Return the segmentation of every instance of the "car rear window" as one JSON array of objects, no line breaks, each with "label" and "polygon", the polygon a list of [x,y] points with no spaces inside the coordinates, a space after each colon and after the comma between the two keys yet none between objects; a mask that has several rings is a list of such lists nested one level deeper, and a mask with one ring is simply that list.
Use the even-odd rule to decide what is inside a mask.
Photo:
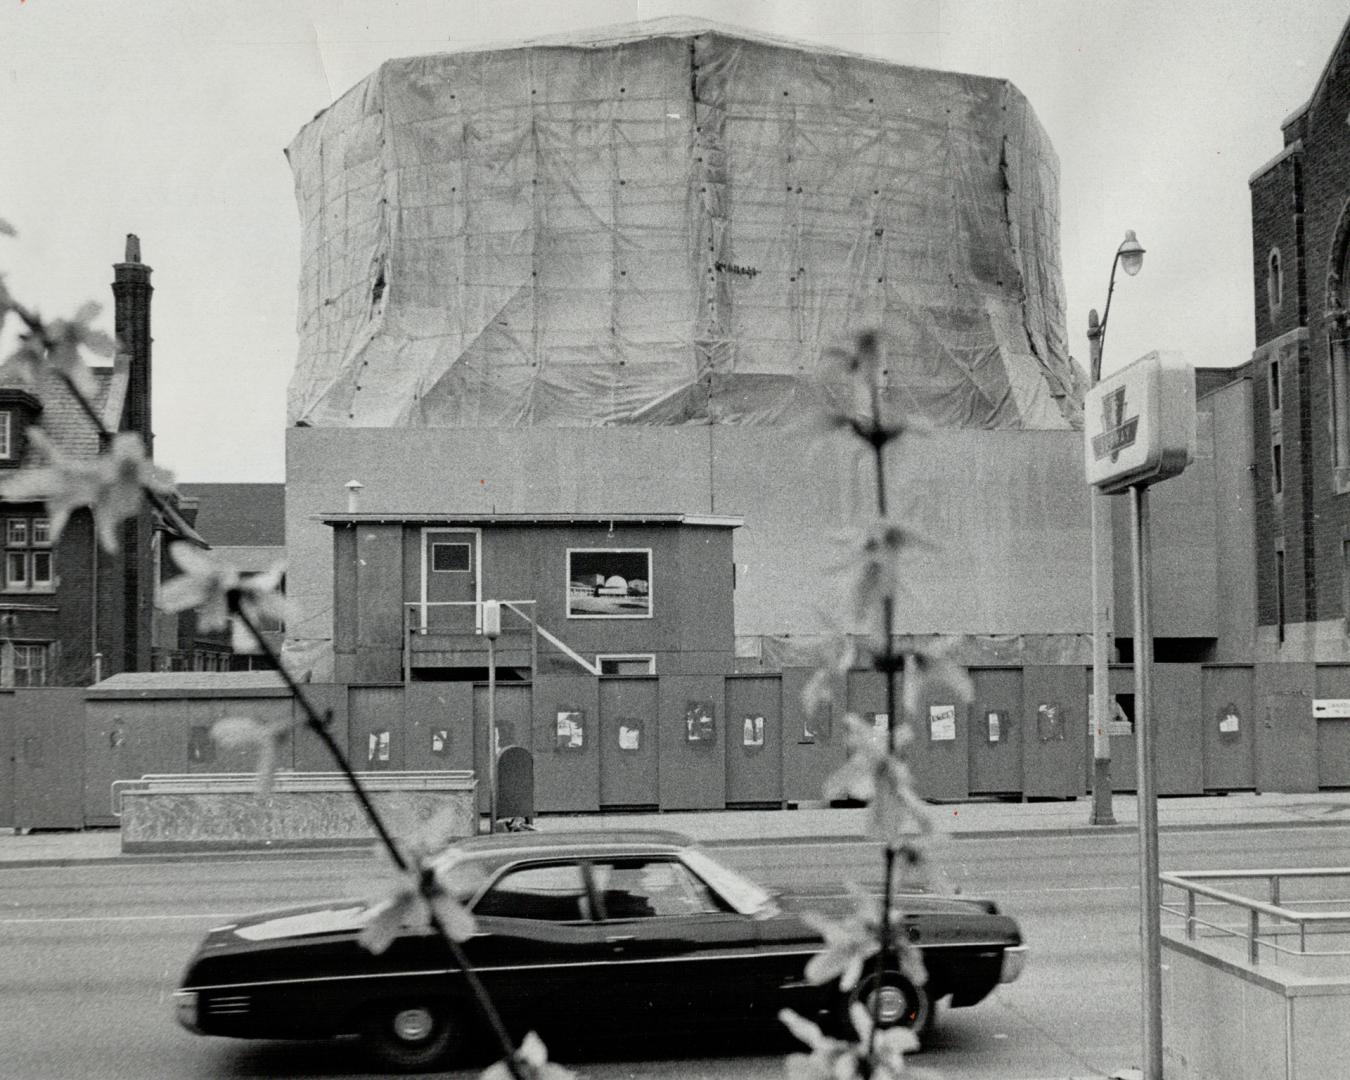
[{"label": "car rear window", "polygon": [[585,888],[578,865],[573,863],[526,867],[506,872],[486,891],[472,909],[475,915],[559,922],[581,921],[589,917]]}]

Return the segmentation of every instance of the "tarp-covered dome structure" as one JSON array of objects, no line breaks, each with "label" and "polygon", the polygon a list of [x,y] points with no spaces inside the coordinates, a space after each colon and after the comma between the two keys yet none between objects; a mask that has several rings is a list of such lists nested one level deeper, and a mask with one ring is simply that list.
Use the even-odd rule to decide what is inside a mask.
[{"label": "tarp-covered dome structure", "polygon": [[822,352],[862,329],[880,329],[889,343],[888,394],[942,427],[1051,429],[1080,426],[1083,378],[1066,349],[1059,254],[1058,161],[1029,104],[1007,81],[911,68],[708,26],[662,22],[581,38],[388,61],[304,127],[288,150],[303,223],[299,354],[289,393],[289,422],[314,426],[477,427],[720,424],[777,425],[802,416],[819,397]]}]

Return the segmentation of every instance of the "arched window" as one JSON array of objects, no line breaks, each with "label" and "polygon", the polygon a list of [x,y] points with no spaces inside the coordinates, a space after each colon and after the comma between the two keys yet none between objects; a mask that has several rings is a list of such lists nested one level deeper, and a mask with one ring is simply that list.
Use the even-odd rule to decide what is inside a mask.
[{"label": "arched window", "polygon": [[1347,317],[1347,304],[1350,300],[1350,201],[1348,199],[1337,227],[1327,282],[1325,323],[1327,352],[1332,400],[1333,454],[1336,488],[1342,492],[1350,491],[1350,321]]},{"label": "arched window", "polygon": [[1283,283],[1283,276],[1280,250],[1274,247],[1269,254],[1267,262],[1267,283],[1268,303],[1272,316],[1278,311],[1282,303]]}]

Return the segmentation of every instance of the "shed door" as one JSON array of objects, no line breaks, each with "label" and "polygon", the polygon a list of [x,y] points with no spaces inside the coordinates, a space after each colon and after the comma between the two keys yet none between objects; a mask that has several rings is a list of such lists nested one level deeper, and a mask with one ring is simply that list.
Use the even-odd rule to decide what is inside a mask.
[{"label": "shed door", "polygon": [[970,673],[974,686],[974,701],[969,713],[969,792],[984,794],[1019,794],[1022,789],[1022,732],[1018,729],[1022,718],[1022,674],[1018,669],[973,669]]},{"label": "shed door", "polygon": [[478,530],[424,529],[423,534],[422,589],[423,608],[421,615],[421,628],[469,632],[478,628],[479,610],[474,604],[481,599],[479,577],[480,544]]},{"label": "shed door", "polygon": [[600,808],[654,807],[658,802],[658,681],[654,678],[626,678],[606,677],[599,680],[600,734]]},{"label": "shed door", "polygon": [[780,678],[739,676],[725,681],[727,740],[726,762],[727,770],[726,800],[728,805],[765,804],[782,805],[782,760],[780,702]]}]

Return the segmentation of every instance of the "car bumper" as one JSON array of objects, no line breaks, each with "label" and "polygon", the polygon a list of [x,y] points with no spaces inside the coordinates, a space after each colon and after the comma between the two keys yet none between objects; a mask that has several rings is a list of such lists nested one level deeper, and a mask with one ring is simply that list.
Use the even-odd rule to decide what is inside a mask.
[{"label": "car bumper", "polygon": [[1027,947],[1023,945],[1006,947],[1003,952],[999,981],[1003,983],[1010,983],[1016,980],[1021,974],[1025,965],[1027,956]]},{"label": "car bumper", "polygon": [[204,1034],[198,1023],[198,1011],[199,995],[194,991],[178,990],[173,997],[175,1019],[182,1027],[195,1034]]}]

